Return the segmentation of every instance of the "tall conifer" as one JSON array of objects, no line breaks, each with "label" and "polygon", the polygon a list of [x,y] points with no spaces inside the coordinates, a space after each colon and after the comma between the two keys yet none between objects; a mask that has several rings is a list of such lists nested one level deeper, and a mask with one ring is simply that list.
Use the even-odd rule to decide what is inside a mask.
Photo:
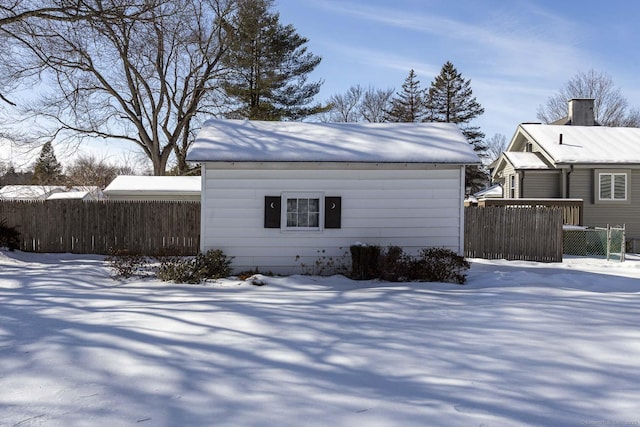
[{"label": "tall conifer", "polygon": [[62,176],[62,167],[55,155],[53,147],[51,142],[46,142],[43,147],[40,154],[34,166],[34,170],[32,182],[35,184],[45,185],[58,184]]},{"label": "tall conifer", "polygon": [[391,122],[423,122],[427,117],[427,111],[425,101],[425,93],[420,86],[420,82],[417,78],[413,69],[411,69],[402,86],[402,91],[397,93],[391,100],[391,107],[386,115],[386,121]]},{"label": "tall conifer", "polygon": [[[484,142],[484,134],[479,127],[470,125],[471,121],[484,113],[484,108],[477,102],[470,85],[470,80],[465,80],[449,60],[443,66],[439,75],[435,77],[428,91],[426,102],[429,121],[455,123],[459,126],[469,143],[473,145],[475,151],[482,153],[488,148]],[[466,187],[473,193],[483,188],[488,183],[488,174],[482,167],[472,166],[466,169]]]},{"label": "tall conifer", "polygon": [[326,110],[313,102],[313,98],[319,92],[322,81],[307,83],[308,76],[320,62],[321,58],[307,51],[307,39],[300,36],[292,25],[282,25],[279,20],[279,14],[271,12],[272,0],[238,0],[238,11],[233,23],[235,33],[229,50],[224,60],[229,69],[229,74],[224,90],[235,107],[225,115],[230,118],[245,118],[259,120],[297,120]]}]

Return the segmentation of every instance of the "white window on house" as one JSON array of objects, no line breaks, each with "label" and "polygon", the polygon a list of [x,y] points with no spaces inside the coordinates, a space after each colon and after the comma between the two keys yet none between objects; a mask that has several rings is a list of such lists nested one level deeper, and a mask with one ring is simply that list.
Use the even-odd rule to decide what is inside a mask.
[{"label": "white window on house", "polygon": [[514,175],[510,175],[510,185],[509,183],[510,198],[515,198],[515,186],[516,188],[515,181],[516,176]]},{"label": "white window on house", "polygon": [[627,173],[601,172],[598,175],[599,201],[627,201]]},{"label": "white window on house", "polygon": [[285,207],[282,212],[283,218],[284,229],[295,230],[320,230],[323,223],[323,194],[319,193],[283,193],[283,204]]}]

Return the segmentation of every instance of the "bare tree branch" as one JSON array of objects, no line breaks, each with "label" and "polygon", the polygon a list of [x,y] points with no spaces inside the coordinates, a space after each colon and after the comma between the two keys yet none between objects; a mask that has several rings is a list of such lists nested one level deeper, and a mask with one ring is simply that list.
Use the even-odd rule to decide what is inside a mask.
[{"label": "bare tree branch", "polygon": [[574,98],[594,98],[594,112],[596,121],[603,126],[617,126],[640,127],[640,113],[636,110],[628,110],[628,101],[615,86],[611,77],[606,73],[590,70],[586,72],[579,72],[561,88],[557,94],[547,100],[545,104],[539,107],[537,115],[538,119],[545,123],[551,123],[562,118],[567,115],[567,102]]},{"label": "bare tree branch", "polygon": [[[59,138],[101,137],[107,139],[119,139],[136,143],[152,162],[155,174],[164,174],[171,153],[177,157],[179,168],[186,168],[185,156],[192,139],[192,128],[196,114],[214,98],[224,72],[221,60],[229,45],[229,19],[234,12],[235,0],[74,0],[82,6],[80,20],[40,18],[36,16],[0,26],[0,35],[10,42],[13,55],[22,59],[19,64],[9,58],[0,59],[0,64],[9,83],[15,86],[30,79],[42,82],[51,90],[39,99],[24,106],[23,116],[45,118],[56,125],[49,132]],[[53,2],[72,2],[72,0],[49,0]],[[73,12],[59,12],[74,16]],[[110,13],[96,13],[92,11],[106,11]]]}]

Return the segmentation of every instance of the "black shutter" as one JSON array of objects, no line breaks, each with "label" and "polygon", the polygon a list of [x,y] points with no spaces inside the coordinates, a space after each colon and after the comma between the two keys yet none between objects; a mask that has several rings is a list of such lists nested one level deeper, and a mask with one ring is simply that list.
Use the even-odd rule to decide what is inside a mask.
[{"label": "black shutter", "polygon": [[341,197],[325,197],[325,221],[324,228],[329,229],[337,229],[341,228]]},{"label": "black shutter", "polygon": [[281,196],[265,196],[264,224],[264,228],[281,228]]}]

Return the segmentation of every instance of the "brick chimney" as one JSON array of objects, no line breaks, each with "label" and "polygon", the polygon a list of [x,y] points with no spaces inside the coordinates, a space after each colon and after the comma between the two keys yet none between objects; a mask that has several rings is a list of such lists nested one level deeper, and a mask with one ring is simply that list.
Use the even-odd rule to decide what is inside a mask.
[{"label": "brick chimney", "polygon": [[594,106],[594,99],[590,98],[576,98],[568,100],[568,121],[566,124],[577,126],[596,126],[599,124],[595,121]]}]

